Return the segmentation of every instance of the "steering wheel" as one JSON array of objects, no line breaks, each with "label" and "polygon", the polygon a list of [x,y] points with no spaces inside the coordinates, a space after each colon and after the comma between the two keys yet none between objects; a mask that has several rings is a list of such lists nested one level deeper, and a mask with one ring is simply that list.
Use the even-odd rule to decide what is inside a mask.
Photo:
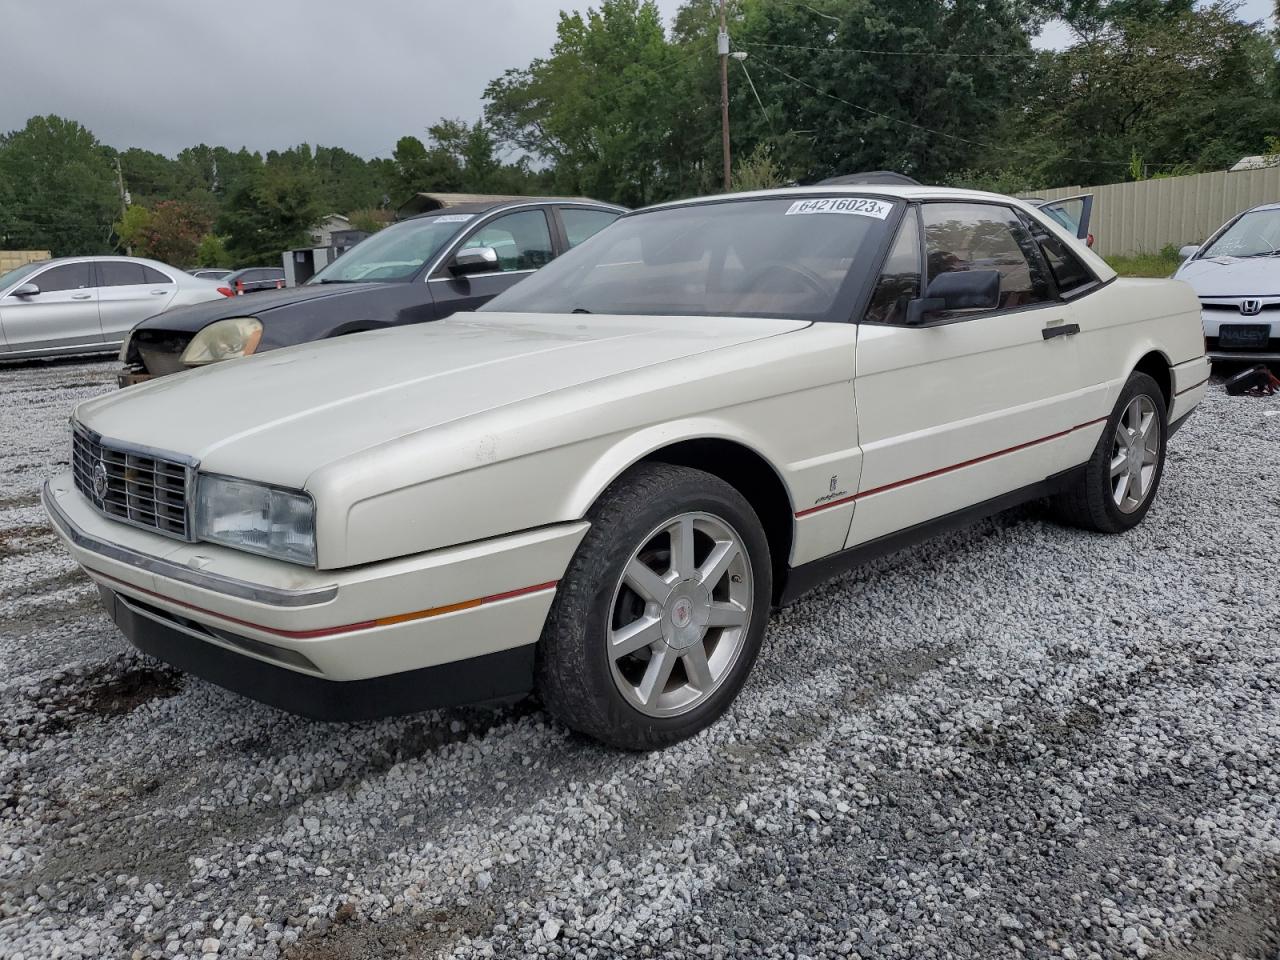
[{"label": "steering wheel", "polygon": [[821,298],[829,300],[832,296],[831,288],[823,278],[807,268],[795,263],[783,261],[772,261],[762,266],[753,278],[747,288],[747,292],[758,292],[764,285],[764,280],[774,274],[788,274],[798,279],[811,291]]}]

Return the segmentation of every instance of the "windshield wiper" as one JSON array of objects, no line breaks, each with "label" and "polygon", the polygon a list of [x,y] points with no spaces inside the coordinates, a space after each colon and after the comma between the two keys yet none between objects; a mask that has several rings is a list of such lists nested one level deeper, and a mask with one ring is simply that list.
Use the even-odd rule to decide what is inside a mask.
[{"label": "windshield wiper", "polygon": [[577,307],[570,312],[573,314],[590,314],[593,312],[583,307]]},{"label": "windshield wiper", "polygon": [[317,282],[321,284],[339,284],[363,282],[361,281],[345,279],[320,278]]}]

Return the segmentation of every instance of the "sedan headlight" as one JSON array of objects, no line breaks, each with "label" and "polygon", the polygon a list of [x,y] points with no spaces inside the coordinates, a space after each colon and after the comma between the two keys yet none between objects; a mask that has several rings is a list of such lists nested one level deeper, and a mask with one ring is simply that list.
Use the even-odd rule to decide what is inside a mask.
[{"label": "sedan headlight", "polygon": [[217,321],[200,330],[189,344],[179,360],[187,365],[201,365],[249,355],[255,352],[261,339],[262,323],[254,317],[244,317]]},{"label": "sedan headlight", "polygon": [[314,502],[308,494],[215,475],[199,474],[197,486],[195,520],[196,538],[294,563],[314,566],[316,561]]}]

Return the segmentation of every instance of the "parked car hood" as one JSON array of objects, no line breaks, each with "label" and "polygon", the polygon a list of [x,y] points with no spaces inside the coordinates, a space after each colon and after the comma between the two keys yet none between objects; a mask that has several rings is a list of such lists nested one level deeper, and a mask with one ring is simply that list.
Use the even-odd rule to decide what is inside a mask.
[{"label": "parked car hood", "polygon": [[[261,317],[271,311],[305,302],[349,296],[384,286],[378,283],[354,284],[316,284],[249,294],[216,300],[170,310],[142,322],[134,329],[153,329],[193,333],[218,320],[249,316]],[[206,281],[211,288],[227,284],[216,281]]]},{"label": "parked car hood", "polygon": [[197,457],[204,470],[300,488],[314,469],[370,447],[520,401],[610,378],[640,368],[802,329],[810,324],[791,320],[482,313],[458,315],[436,323],[393,328],[300,345],[163,378],[83,402],[77,408],[75,418],[105,437]]},{"label": "parked car hood", "polygon": [[1212,257],[1187,261],[1175,274],[1175,278],[1188,282],[1200,297],[1280,296],[1280,257]]}]

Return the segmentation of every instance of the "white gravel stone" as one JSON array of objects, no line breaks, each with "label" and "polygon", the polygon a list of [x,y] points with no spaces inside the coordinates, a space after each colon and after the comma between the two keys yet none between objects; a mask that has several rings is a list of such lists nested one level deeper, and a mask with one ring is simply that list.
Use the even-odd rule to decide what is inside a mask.
[{"label": "white gravel stone", "polygon": [[459,710],[346,726],[311,723],[247,701],[133,653],[96,605],[96,593],[48,532],[36,501],[38,482],[67,463],[69,406],[110,388],[111,363],[60,362],[5,367],[0,419],[0,871],[0,956],[33,958],[334,956],[839,958],[1223,956],[1280,958],[1275,902],[1280,891],[1280,576],[1280,415],[1280,399],[1228,399],[1215,383],[1203,408],[1174,440],[1160,495],[1145,524],[1124,537],[1098,537],[1058,526],[1031,506],[881,560],[813,593],[775,618],[751,681],[721,722],[697,738],[652,756],[614,752],[565,733],[531,703],[501,711]]}]

